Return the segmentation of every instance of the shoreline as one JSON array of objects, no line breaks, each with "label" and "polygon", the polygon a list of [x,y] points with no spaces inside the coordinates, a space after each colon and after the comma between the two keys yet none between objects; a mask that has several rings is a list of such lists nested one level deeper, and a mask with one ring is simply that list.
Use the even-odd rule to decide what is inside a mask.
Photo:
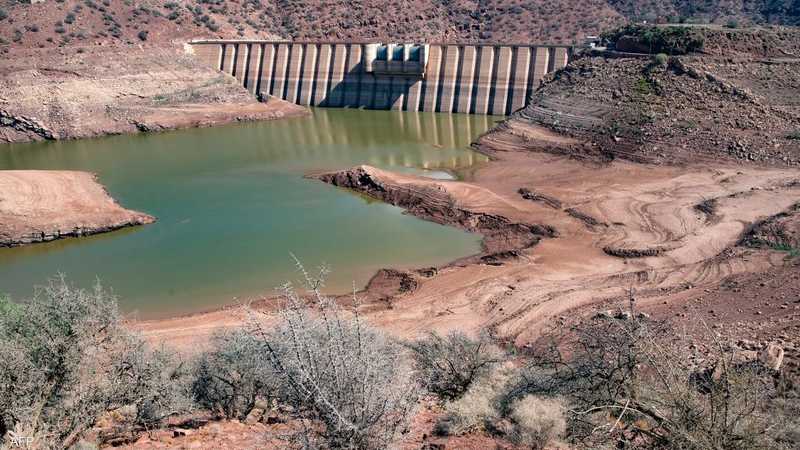
[{"label": "shoreline", "polygon": [[255,121],[307,116],[310,112],[304,107],[276,99],[261,103],[232,77],[205,66],[183,52],[181,47],[174,45],[145,47],[105,47],[86,52],[67,46],[59,52],[46,54],[48,69],[41,68],[43,49],[21,49],[0,66],[0,91],[4,92],[0,104],[0,143],[13,143],[90,138],[104,136],[211,126],[244,121]]},{"label": "shoreline", "polygon": [[[437,180],[361,166],[341,171],[308,174],[313,178],[404,208],[404,213],[485,235],[483,251],[437,267],[405,270],[382,269],[357,293],[366,319],[393,335],[406,338],[427,330],[445,332],[454,329],[470,332],[486,329],[499,338],[522,346],[532,341],[547,324],[624,299],[629,288],[643,293],[644,303],[656,305],[682,285],[708,288],[727,276],[764,270],[780,263],[770,255],[750,256],[737,244],[748,223],[786,211],[800,194],[800,172],[790,169],[751,167],[722,162],[717,165],[654,166],[624,161],[575,160],[565,155],[520,149],[517,141],[538,142],[541,147],[570,147],[578,142],[512,119],[480,137],[476,146],[491,159],[473,170],[467,180]],[[190,351],[203,344],[216,328],[242,325],[235,306],[225,305],[210,311],[140,322],[133,325],[150,339]],[[694,207],[707,198],[718,198],[714,222]],[[253,304],[257,309],[268,312],[276,297],[264,297]],[[539,198],[558,199],[557,208]],[[351,293],[331,296],[346,302]],[[662,247],[660,252],[632,251]],[[529,228],[534,224],[541,226],[538,233]],[[733,259],[718,256],[732,253]]]},{"label": "shoreline", "polygon": [[0,215],[3,219],[0,228],[0,248],[27,245],[67,238],[93,235],[156,222],[156,218],[144,213],[124,208],[110,196],[103,185],[99,183],[95,174],[81,171],[21,170],[0,170]]}]

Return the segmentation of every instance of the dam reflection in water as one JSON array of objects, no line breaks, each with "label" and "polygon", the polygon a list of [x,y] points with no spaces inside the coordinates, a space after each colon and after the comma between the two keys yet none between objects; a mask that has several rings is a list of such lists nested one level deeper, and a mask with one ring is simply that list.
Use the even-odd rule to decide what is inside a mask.
[{"label": "dam reflection in water", "polygon": [[342,292],[363,284],[380,267],[416,267],[443,263],[479,251],[479,237],[404,215],[399,209],[302,177],[308,171],[339,169],[360,164],[441,177],[440,169],[456,172],[488,159],[468,149],[469,143],[492,126],[498,117],[404,112],[315,109],[312,117],[163,133],[72,141],[0,146],[0,169],[65,169],[92,171],[123,206],[156,215],[156,224],[97,236],[0,250],[0,291],[18,299],[30,296],[33,286],[60,271],[84,287],[98,277],[120,296],[123,310],[151,317],[202,310],[267,293],[285,281],[298,279],[288,254],[292,252],[311,267],[326,262],[334,269],[327,289]]}]

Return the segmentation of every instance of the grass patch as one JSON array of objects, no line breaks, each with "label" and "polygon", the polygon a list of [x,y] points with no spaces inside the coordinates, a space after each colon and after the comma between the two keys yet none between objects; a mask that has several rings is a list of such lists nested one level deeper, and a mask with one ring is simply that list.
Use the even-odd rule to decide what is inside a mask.
[{"label": "grass patch", "polygon": [[653,93],[653,88],[650,82],[646,78],[642,77],[636,81],[634,86],[634,90],[637,94],[642,95],[648,95]]},{"label": "grass patch", "polygon": [[797,258],[800,254],[800,247],[797,247],[788,243],[774,243],[769,246],[774,250],[787,253],[787,259],[792,259]]}]

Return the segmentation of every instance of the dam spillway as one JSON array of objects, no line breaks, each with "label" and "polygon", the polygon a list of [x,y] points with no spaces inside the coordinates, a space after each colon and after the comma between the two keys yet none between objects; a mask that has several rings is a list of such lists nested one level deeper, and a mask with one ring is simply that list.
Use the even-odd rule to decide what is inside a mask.
[{"label": "dam spillway", "polygon": [[505,115],[525,106],[545,75],[564,67],[573,53],[573,47],[552,45],[424,44],[403,44],[214,40],[191,42],[186,49],[203,63],[233,76],[254,95],[275,97],[305,106],[310,106]]}]

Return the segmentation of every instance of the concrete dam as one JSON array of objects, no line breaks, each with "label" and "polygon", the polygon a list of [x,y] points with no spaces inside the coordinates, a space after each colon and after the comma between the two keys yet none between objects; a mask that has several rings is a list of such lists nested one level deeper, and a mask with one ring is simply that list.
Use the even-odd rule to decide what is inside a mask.
[{"label": "concrete dam", "polygon": [[306,106],[312,106],[506,115],[526,105],[530,96],[545,75],[565,66],[573,52],[573,47],[556,45],[406,44],[261,41],[213,41],[192,41],[186,49],[204,63],[232,75],[254,95],[275,97]]}]

